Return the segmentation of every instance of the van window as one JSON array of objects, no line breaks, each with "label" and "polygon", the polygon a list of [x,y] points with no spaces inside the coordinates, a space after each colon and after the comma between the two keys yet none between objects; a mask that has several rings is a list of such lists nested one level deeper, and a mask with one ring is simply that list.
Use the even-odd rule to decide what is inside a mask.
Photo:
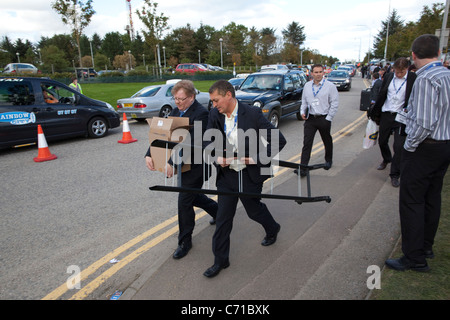
[{"label": "van window", "polygon": [[0,105],[12,106],[21,105],[30,105],[35,103],[35,99],[32,87],[30,82],[26,81],[18,81],[18,79],[0,79]]}]

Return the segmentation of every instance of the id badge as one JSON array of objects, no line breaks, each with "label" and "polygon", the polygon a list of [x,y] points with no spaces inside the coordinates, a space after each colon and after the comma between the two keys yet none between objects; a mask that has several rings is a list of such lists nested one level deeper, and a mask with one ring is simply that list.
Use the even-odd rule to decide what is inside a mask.
[{"label": "id badge", "polygon": [[316,97],[315,100],[314,98],[311,104],[314,108],[315,107],[319,106],[319,101]]},{"label": "id badge", "polygon": [[407,115],[403,110],[398,112],[395,118],[395,121],[406,125],[406,115]]}]

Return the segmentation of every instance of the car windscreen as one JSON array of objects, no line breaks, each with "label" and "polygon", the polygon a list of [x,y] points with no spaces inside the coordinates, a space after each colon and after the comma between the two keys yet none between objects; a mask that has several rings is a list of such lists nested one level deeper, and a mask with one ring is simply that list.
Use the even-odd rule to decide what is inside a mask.
[{"label": "car windscreen", "polygon": [[278,75],[249,75],[241,86],[239,90],[280,90],[281,86],[282,76]]},{"label": "car windscreen", "polygon": [[330,72],[328,77],[335,77],[339,78],[343,77],[347,77],[348,73],[347,73],[343,71],[334,71]]},{"label": "car windscreen", "polygon": [[132,96],[132,98],[139,97],[149,97],[153,96],[159,91],[161,87],[147,87],[149,88],[144,88],[139,91]]}]

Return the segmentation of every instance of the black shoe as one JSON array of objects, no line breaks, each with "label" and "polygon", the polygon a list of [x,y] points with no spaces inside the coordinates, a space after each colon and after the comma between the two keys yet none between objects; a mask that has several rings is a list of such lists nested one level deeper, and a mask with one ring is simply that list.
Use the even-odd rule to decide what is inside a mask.
[{"label": "black shoe", "polygon": [[391,181],[392,186],[398,188],[400,185],[399,178],[395,177],[393,177],[392,176]]},{"label": "black shoe", "polygon": [[[305,170],[300,170],[300,175],[301,177],[305,177],[307,174]],[[298,174],[298,169],[295,169],[294,172],[297,176]]]},{"label": "black shoe", "polygon": [[182,242],[177,248],[173,254],[173,258],[176,259],[180,259],[187,255],[187,254],[192,247],[192,243],[190,242]]},{"label": "black shoe", "polygon": [[266,235],[266,236],[263,240],[261,244],[261,245],[266,246],[267,246],[271,245],[275,243],[277,239],[277,234],[279,233],[280,229],[281,228],[279,224],[277,230],[274,235]]},{"label": "black shoe", "polygon": [[411,270],[420,272],[424,272],[429,271],[429,267],[426,262],[423,264],[414,263],[404,256],[403,257],[396,259],[389,259],[385,261],[385,264],[390,268],[399,271]]},{"label": "black shoe", "polygon": [[210,278],[214,277],[218,275],[222,269],[225,269],[229,267],[230,265],[228,260],[227,262],[222,265],[216,264],[215,264],[206,270],[203,275],[209,278]]},{"label": "black shoe", "polygon": [[215,225],[216,223],[216,219],[214,218],[212,218],[209,222],[210,225]]},{"label": "black shoe", "polygon": [[377,170],[384,170],[386,167],[388,163],[389,162],[382,161],[384,162],[379,163],[381,164],[377,167]]},{"label": "black shoe", "polygon": [[430,249],[431,250],[426,250],[424,251],[425,257],[425,258],[429,259],[433,259],[434,258],[434,254],[432,250]]},{"label": "black shoe", "polygon": [[330,162],[326,162],[324,168],[325,170],[329,170],[332,166],[332,161],[328,161]]}]

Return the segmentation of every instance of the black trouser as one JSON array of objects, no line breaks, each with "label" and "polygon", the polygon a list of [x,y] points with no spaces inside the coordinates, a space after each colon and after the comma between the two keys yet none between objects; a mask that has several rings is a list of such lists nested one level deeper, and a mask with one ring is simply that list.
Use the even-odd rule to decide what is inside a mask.
[{"label": "black trouser", "polygon": [[[400,166],[403,147],[405,140],[406,136],[400,135],[400,123],[395,121],[396,113],[382,112],[380,117],[379,134],[379,147],[382,155],[383,161],[387,163],[391,163],[390,174],[391,178],[396,178],[400,177]],[[393,150],[394,154],[392,155],[389,144],[389,138],[392,132],[394,133],[394,137]]]},{"label": "black trouser", "polygon": [[314,138],[317,130],[320,134],[325,148],[325,162],[332,162],[333,154],[333,142],[331,134],[331,121],[326,120],[326,115],[315,117],[311,114],[304,124],[304,138],[302,151],[301,158],[301,164],[308,165],[310,159]]},{"label": "black trouser", "polygon": [[[218,200],[219,208],[216,219],[216,229],[213,238],[212,247],[215,258],[214,264],[222,265],[228,261],[230,246],[230,233],[231,233],[238,200],[241,200],[244,207],[249,218],[261,224],[267,235],[275,234],[278,225],[272,216],[265,204],[261,202],[260,198],[241,197],[225,195],[219,195]],[[217,187],[218,191],[239,192],[238,173],[231,169],[226,168],[220,176],[218,176]],[[253,183],[249,177],[247,169],[242,169],[242,177],[243,187],[241,191],[260,194],[264,183]]]},{"label": "black trouser", "polygon": [[[190,242],[195,225],[195,215],[194,206],[202,209],[214,218],[216,218],[218,207],[217,202],[216,202],[203,194],[188,193],[180,192],[178,198],[178,214],[179,232],[178,241],[180,245],[183,242]],[[203,184],[203,170],[202,165],[193,165],[193,169],[182,174],[182,186],[189,188],[201,188]]]},{"label": "black trouser", "polygon": [[432,249],[436,232],[438,227],[441,209],[441,195],[444,177],[450,162],[450,142],[444,143],[431,143],[426,140],[419,145],[415,152],[409,152],[403,149],[399,200],[400,217],[402,237],[402,251],[407,258],[417,263],[425,263],[424,251]]}]

